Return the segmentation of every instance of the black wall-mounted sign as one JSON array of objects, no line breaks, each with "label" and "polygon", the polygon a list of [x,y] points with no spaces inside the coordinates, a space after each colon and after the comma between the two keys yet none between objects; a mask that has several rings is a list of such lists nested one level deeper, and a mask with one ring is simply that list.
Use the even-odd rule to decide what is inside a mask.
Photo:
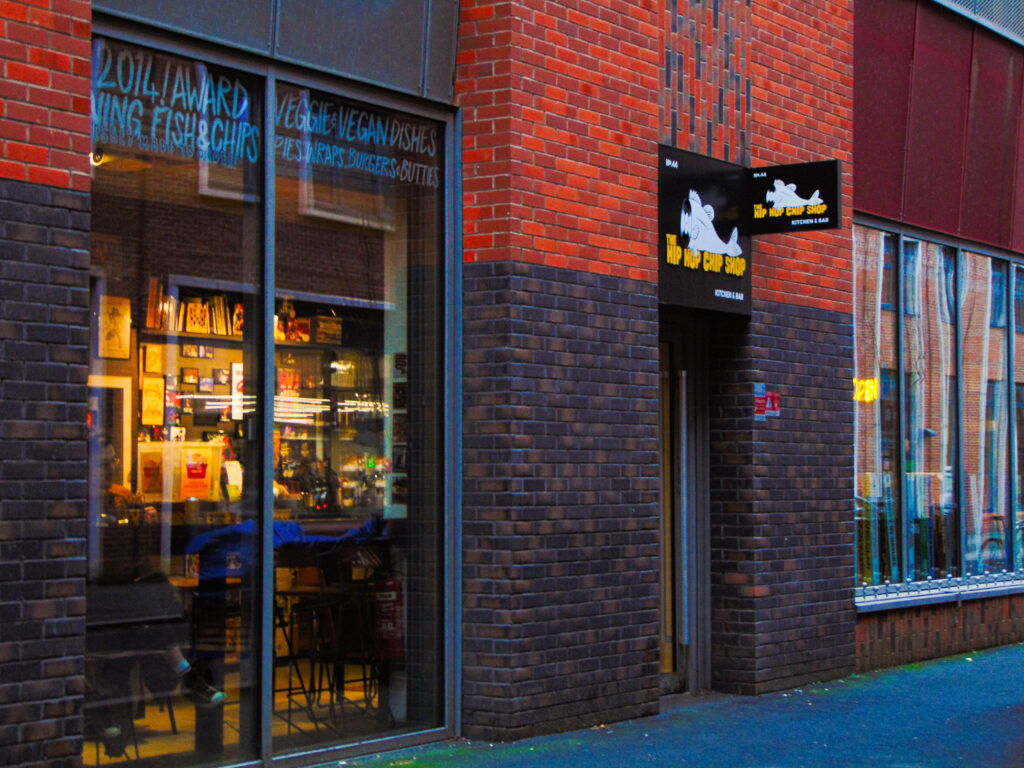
[{"label": "black wall-mounted sign", "polygon": [[747,177],[749,172],[746,168],[681,150],[662,146],[659,151],[659,301],[664,304],[750,315],[751,278],[750,241],[746,233]]},{"label": "black wall-mounted sign", "polygon": [[750,201],[748,211],[748,233],[752,235],[836,228],[841,227],[841,166],[839,160],[830,160],[750,169],[749,189]]}]

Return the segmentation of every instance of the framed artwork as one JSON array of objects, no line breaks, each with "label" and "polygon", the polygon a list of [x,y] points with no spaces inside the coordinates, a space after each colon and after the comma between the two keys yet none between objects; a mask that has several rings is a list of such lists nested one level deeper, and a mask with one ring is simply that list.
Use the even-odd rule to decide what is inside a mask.
[{"label": "framed artwork", "polygon": [[191,301],[186,304],[185,313],[185,326],[184,330],[189,333],[201,333],[205,334],[210,332],[210,324],[209,307],[206,303],[199,301]]},{"label": "framed artwork", "polygon": [[181,351],[182,357],[191,358],[199,358],[199,347],[195,344],[182,344]]},{"label": "framed artwork", "polygon": [[141,412],[141,424],[145,426],[162,426],[164,421],[164,402],[165,396],[164,381],[162,377],[145,376],[142,381]]},{"label": "framed artwork", "polygon": [[207,345],[199,345],[197,348],[197,357],[205,359],[212,359],[214,356],[214,347]]},{"label": "framed artwork", "polygon": [[213,369],[213,377],[215,385],[228,385],[230,382],[230,372],[228,369],[218,368]]},{"label": "framed artwork", "polygon": [[181,368],[181,378],[180,380],[182,384],[195,385],[199,383],[199,373],[197,368],[189,367]]},{"label": "framed artwork", "polygon": [[214,388],[214,381],[212,377],[198,377],[198,391],[205,393],[212,393]]},{"label": "framed artwork", "polygon": [[129,298],[101,295],[100,300],[98,324],[99,325],[98,356],[102,358],[119,359],[129,359],[131,344],[131,304]]},{"label": "framed artwork", "polygon": [[143,369],[144,373],[159,374],[163,373],[163,346],[159,344],[145,344],[143,347]]}]

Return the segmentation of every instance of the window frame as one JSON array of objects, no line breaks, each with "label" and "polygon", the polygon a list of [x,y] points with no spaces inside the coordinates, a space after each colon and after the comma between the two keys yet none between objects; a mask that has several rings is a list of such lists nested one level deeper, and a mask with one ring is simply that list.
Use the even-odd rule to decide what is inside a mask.
[{"label": "window frame", "polygon": [[274,352],[276,177],[275,129],[272,116],[276,114],[278,81],[313,89],[388,110],[396,110],[437,122],[443,126],[442,201],[439,269],[443,270],[441,292],[441,320],[444,330],[440,363],[441,397],[444,409],[437,460],[442,502],[440,538],[444,549],[440,590],[444,671],[442,683],[441,726],[374,739],[372,749],[395,749],[458,736],[461,719],[461,668],[458,651],[461,646],[461,564],[462,368],[462,266],[458,205],[460,187],[457,157],[461,139],[456,111],[449,106],[315,71],[285,62],[263,58],[208,42],[150,28],[96,11],[93,16],[91,38],[98,36],[234,70],[263,80],[265,121],[263,134],[262,223],[262,326],[257,346],[264,362],[258,384],[262,483],[259,502],[262,556],[257,577],[261,598],[260,650],[259,713],[261,740],[257,765],[294,766],[307,765],[311,759],[324,762],[365,754],[369,748],[365,742],[353,741],[315,747],[307,751],[275,754],[272,741],[273,679],[261,671],[273,668],[273,525],[273,506]]},{"label": "window frame", "polygon": [[[943,603],[965,599],[1024,593],[1024,560],[1017,545],[1017,537],[1024,535],[1024,514],[1016,506],[1017,495],[1021,493],[1013,459],[1018,440],[1024,440],[1017,427],[1015,399],[1008,395],[1004,404],[1007,411],[1007,463],[1005,469],[1010,496],[1008,515],[1008,567],[1005,572],[913,581],[903,574],[904,581],[895,583],[884,579],[877,586],[859,582],[855,589],[855,607],[858,612],[871,612],[927,603]],[[859,214],[854,220],[855,236],[857,228],[897,237],[895,273],[901,281],[895,295],[900,307],[885,306],[897,319],[897,370],[903,371],[905,363],[903,344],[906,322],[920,311],[920,297],[914,296],[918,303],[910,314],[904,303],[907,297],[904,284],[904,242],[910,240],[939,247],[947,254],[951,248],[956,267],[951,286],[939,286],[941,299],[948,300],[950,289],[958,311],[960,299],[960,256],[967,252],[1001,262],[1003,271],[1002,312],[1003,325],[994,327],[1005,328],[1006,379],[1009,389],[1016,391],[1014,376],[1014,338],[1024,330],[1019,323],[1015,297],[1024,295],[1024,283],[1016,267],[1024,268],[1024,255],[1010,253],[975,243],[946,237],[910,226],[899,225]],[[957,395],[954,409],[957,414],[955,489],[957,508],[962,508],[964,488],[964,431],[959,423],[964,402],[964,386],[962,366],[962,316],[957,310],[955,320]],[[900,417],[898,441],[902,445],[906,437],[905,413],[907,393],[901,376],[896,376]],[[965,548],[961,545],[958,555],[960,570],[963,575]],[[939,311],[944,320],[948,317],[949,307],[941,300]],[[900,558],[905,561],[909,544],[905,539],[901,546]],[[961,540],[966,532],[965,520],[962,513],[959,522]],[[906,512],[906,498],[900,498],[900,516]],[[854,346],[862,342],[854,336]],[[920,252],[916,266],[920,269]],[[855,291],[857,283],[855,278],[852,282]]]}]

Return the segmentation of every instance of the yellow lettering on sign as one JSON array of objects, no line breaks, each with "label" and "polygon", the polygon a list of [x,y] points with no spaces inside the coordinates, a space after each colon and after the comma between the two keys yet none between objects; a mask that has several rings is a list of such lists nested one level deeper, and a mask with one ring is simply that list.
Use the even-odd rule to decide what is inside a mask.
[{"label": "yellow lettering on sign", "polygon": [[673,265],[678,265],[682,257],[682,249],[677,242],[677,235],[673,234],[666,234],[666,259],[668,264]]},{"label": "yellow lettering on sign", "polygon": [[770,208],[768,213],[770,218],[774,218],[782,216],[785,209],[772,207]]},{"label": "yellow lettering on sign", "polygon": [[691,269],[697,269],[700,265],[700,255],[687,247],[684,251],[684,266]]},{"label": "yellow lettering on sign", "polygon": [[802,215],[804,212],[805,206],[788,206],[785,210],[787,216],[793,216]]},{"label": "yellow lettering on sign", "polygon": [[806,208],[806,212],[809,214],[821,214],[826,212],[828,205],[823,203],[818,205],[808,206]]},{"label": "yellow lettering on sign", "polygon": [[758,204],[754,204],[754,219],[760,219],[764,218],[767,214],[767,209],[764,205]]},{"label": "yellow lettering on sign", "polygon": [[741,276],[745,273],[746,263],[746,259],[742,257],[727,256],[725,259],[725,272],[730,275]]},{"label": "yellow lettering on sign", "polygon": [[723,255],[709,252],[703,252],[703,268],[705,272],[713,272],[717,273],[721,271],[723,262]]}]

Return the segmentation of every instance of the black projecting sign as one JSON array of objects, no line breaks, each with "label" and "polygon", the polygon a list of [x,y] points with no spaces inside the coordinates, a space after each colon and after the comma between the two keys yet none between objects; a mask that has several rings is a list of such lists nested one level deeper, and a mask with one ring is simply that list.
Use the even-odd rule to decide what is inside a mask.
[{"label": "black projecting sign", "polygon": [[659,152],[659,301],[666,304],[750,315],[751,280],[750,242],[746,232],[747,182],[748,169],[700,155],[662,146]]},{"label": "black projecting sign", "polygon": [[841,211],[840,162],[835,160],[750,169],[748,218],[749,224],[748,233],[752,235],[836,228],[841,227]]}]

